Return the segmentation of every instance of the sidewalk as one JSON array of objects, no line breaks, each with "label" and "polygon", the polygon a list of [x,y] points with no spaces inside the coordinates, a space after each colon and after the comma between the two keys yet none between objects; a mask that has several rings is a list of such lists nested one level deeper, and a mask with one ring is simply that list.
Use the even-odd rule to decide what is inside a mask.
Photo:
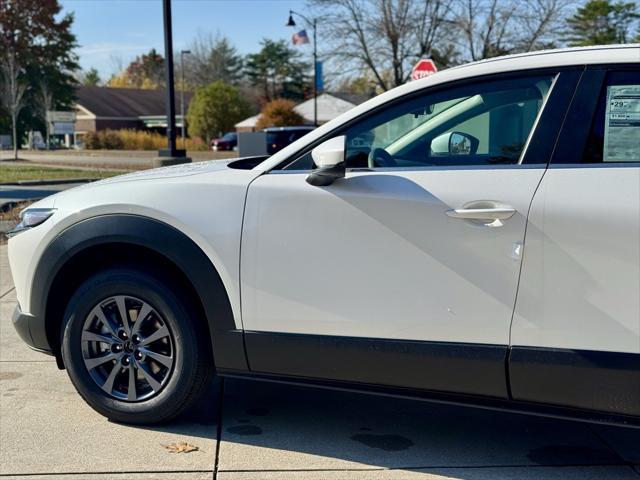
[{"label": "sidewalk", "polygon": [[[640,431],[439,405],[399,399],[229,379],[212,383],[208,396],[191,412],[169,425],[152,427],[132,427],[109,422],[89,408],[75,391],[65,372],[57,369],[53,358],[31,351],[17,336],[10,322],[16,303],[4,245],[0,247],[0,479],[164,480],[260,480],[269,479],[352,480],[443,480],[447,479],[478,480],[526,479],[531,480],[640,480]],[[172,454],[165,446],[183,441],[198,447],[198,451]]]}]

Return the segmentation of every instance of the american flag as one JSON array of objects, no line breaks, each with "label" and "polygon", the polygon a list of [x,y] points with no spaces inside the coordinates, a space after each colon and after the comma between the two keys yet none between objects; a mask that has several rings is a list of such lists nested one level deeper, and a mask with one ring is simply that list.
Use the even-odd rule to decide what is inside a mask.
[{"label": "american flag", "polygon": [[306,32],[306,30],[301,30],[293,35],[292,37],[292,41],[294,45],[298,45],[307,44],[309,43],[309,38]]}]

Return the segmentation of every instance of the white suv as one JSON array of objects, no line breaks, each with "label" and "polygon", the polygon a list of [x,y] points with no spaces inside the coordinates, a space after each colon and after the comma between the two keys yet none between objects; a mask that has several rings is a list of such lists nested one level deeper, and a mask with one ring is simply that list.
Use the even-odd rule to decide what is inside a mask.
[{"label": "white suv", "polygon": [[164,422],[189,407],[213,374],[290,381],[600,421],[640,423],[640,45],[539,52],[491,60],[453,68],[387,92],[331,121],[269,158],[200,163],[129,174],[60,193],[29,207],[9,241],[9,255],[19,303],[13,322],[21,336],[31,347],[53,354],[86,401],[103,415],[126,423]]}]

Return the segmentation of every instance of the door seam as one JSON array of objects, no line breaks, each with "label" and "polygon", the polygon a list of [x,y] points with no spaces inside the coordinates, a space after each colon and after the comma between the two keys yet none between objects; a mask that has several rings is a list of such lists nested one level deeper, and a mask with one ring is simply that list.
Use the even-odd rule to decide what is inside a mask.
[{"label": "door seam", "polygon": [[569,113],[576,95],[580,88],[582,78],[586,69],[585,66],[576,82],[572,97],[565,110],[562,122],[556,136],[552,151],[551,151],[545,168],[531,197],[526,216],[522,244],[522,253],[518,272],[518,276],[509,329],[507,350],[507,354],[505,358],[505,369],[506,381],[509,398],[513,400],[511,384],[510,359],[513,345],[512,342],[512,332],[519,294],[523,268],[526,257],[526,252],[527,234],[532,206],[541,185],[549,169],[557,147]]}]

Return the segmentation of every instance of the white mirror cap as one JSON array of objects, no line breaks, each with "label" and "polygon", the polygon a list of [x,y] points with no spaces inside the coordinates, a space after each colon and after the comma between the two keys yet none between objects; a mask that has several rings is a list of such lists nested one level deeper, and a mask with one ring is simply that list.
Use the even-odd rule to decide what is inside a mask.
[{"label": "white mirror cap", "polygon": [[432,154],[439,154],[441,155],[449,153],[449,144],[451,136],[451,132],[446,132],[434,138],[431,142],[431,150]]},{"label": "white mirror cap", "polygon": [[312,151],[312,157],[318,168],[332,167],[344,161],[345,147],[346,138],[344,135],[329,139],[316,147]]}]

